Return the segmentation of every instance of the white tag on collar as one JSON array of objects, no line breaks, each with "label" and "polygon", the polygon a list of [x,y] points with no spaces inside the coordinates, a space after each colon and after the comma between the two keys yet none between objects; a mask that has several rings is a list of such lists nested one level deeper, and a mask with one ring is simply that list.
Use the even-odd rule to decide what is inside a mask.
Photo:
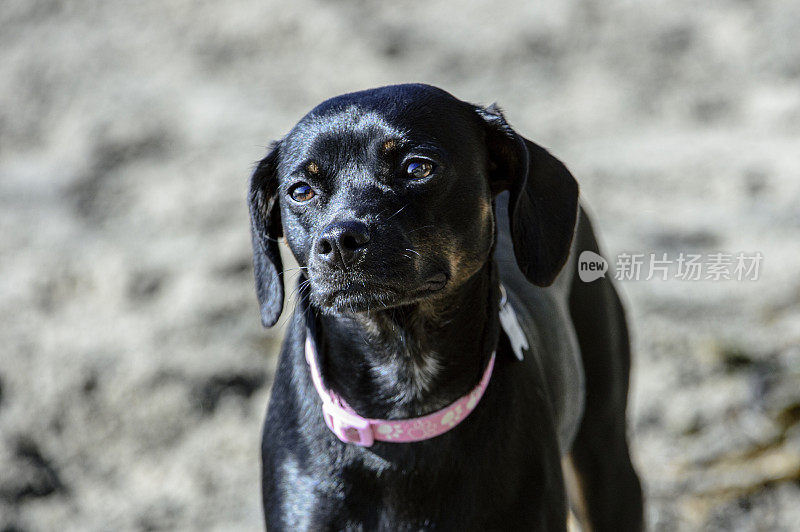
[{"label": "white tag on collar", "polygon": [[529,343],[520,325],[515,312],[508,301],[506,291],[503,285],[500,285],[501,295],[499,317],[501,325],[509,339],[511,345],[515,355],[518,360],[523,360],[523,349],[529,349]]}]

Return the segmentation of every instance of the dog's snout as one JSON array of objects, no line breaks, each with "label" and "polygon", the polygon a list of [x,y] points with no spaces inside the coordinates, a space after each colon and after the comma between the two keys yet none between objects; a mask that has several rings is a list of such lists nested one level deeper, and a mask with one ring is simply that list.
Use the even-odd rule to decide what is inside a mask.
[{"label": "dog's snout", "polygon": [[365,249],[370,239],[369,230],[365,223],[355,220],[333,222],[325,228],[316,243],[315,250],[319,257],[332,267],[343,268],[349,267]]}]

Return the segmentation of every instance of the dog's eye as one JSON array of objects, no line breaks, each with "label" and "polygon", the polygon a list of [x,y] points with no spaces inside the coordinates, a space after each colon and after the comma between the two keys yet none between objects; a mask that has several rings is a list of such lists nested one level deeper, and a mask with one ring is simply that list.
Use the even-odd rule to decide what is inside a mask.
[{"label": "dog's eye", "polygon": [[311,200],[315,195],[314,190],[306,183],[301,182],[292,186],[289,191],[289,194],[292,199],[297,202],[305,202]]},{"label": "dog's eye", "polygon": [[430,162],[422,160],[415,160],[410,162],[406,166],[406,171],[409,177],[415,179],[421,179],[429,176],[433,173],[434,165]]}]

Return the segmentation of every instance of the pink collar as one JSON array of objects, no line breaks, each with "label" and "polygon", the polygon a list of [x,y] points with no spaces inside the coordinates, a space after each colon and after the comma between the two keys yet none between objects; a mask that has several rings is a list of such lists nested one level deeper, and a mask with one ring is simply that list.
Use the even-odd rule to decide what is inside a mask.
[{"label": "pink collar", "polygon": [[[307,330],[305,342],[305,357],[310,369],[314,386],[322,401],[323,417],[327,426],[341,441],[367,447],[378,441],[404,443],[423,441],[440,435],[450,430],[466,418],[474,409],[482,398],[492,375],[496,353],[493,352],[480,381],[474,389],[445,408],[422,417],[398,420],[370,419],[358,415],[343,399],[324,387],[317,359],[317,354],[311,333]],[[514,313],[507,303],[505,291],[501,286],[502,295],[501,308]],[[506,323],[501,320],[503,329],[507,329]]]},{"label": "pink collar", "polygon": [[311,371],[312,380],[318,394],[322,400],[323,417],[327,425],[341,441],[367,447],[371,446],[374,441],[405,443],[422,441],[445,433],[466,418],[479,402],[491,378],[495,359],[495,352],[491,357],[480,382],[471,392],[442,409],[422,417],[399,420],[370,419],[359,416],[344,400],[331,391],[325,390],[317,362],[316,350],[309,333],[305,341],[305,355]]}]

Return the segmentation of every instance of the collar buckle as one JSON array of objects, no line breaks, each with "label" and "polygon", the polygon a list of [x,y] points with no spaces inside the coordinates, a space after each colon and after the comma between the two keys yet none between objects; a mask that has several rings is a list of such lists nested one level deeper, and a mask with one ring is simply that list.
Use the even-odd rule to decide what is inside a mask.
[{"label": "collar buckle", "polygon": [[342,442],[354,444],[365,447],[370,447],[374,442],[374,433],[368,420],[357,415],[349,412],[329,402],[323,402],[322,406],[324,419],[326,424],[329,428]]}]

